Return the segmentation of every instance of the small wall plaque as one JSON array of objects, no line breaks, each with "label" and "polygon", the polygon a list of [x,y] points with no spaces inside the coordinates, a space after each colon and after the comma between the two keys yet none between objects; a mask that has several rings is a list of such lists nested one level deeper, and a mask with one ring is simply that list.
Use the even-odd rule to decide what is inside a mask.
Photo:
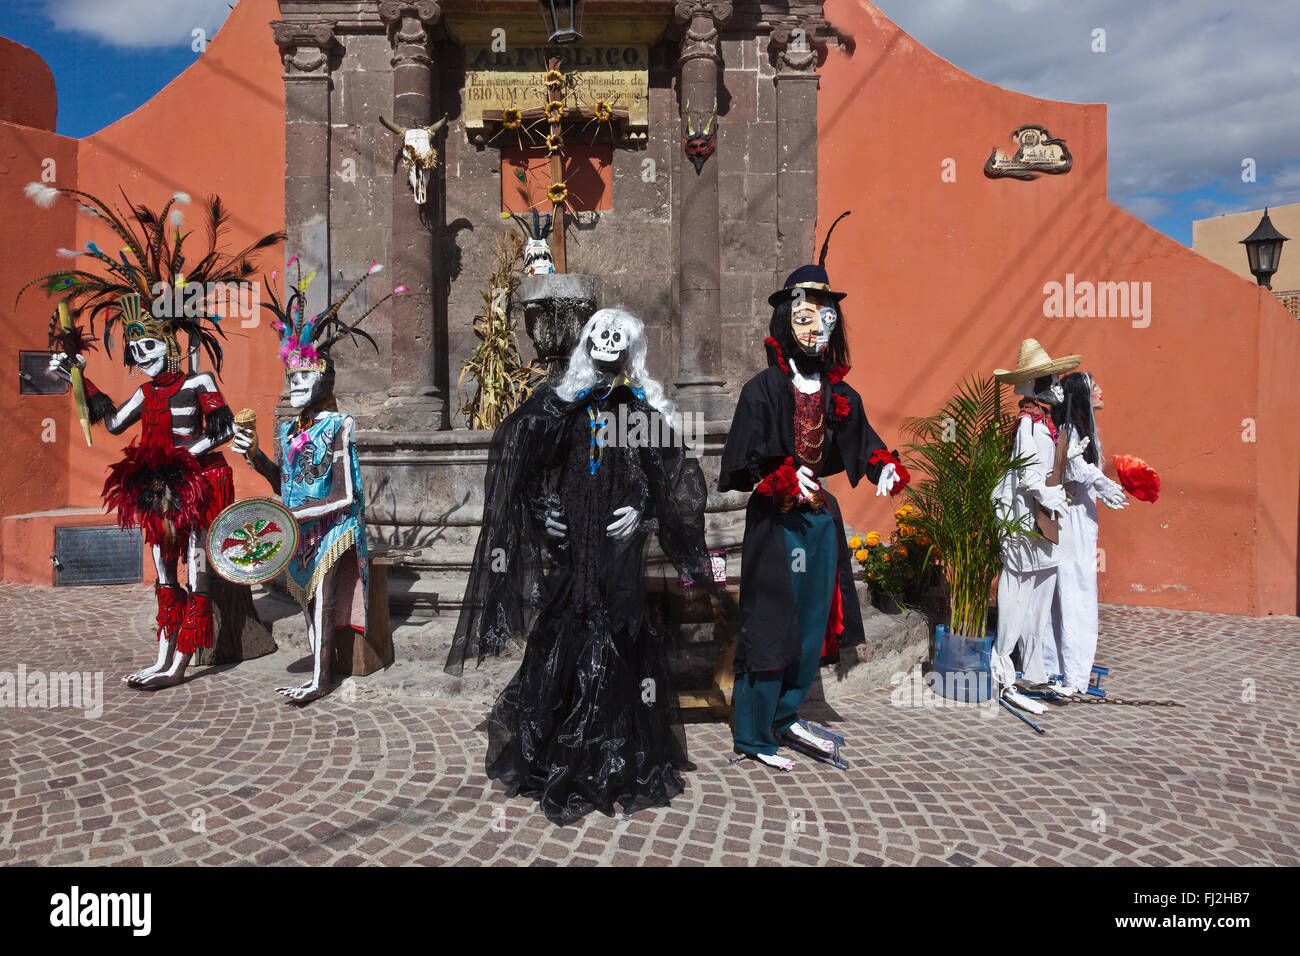
[{"label": "small wall plaque", "polygon": [[1059,175],[1069,172],[1072,167],[1072,157],[1064,140],[1052,137],[1047,129],[1039,125],[1029,124],[1014,130],[1010,137],[1019,144],[1013,156],[1008,157],[995,146],[985,166],[985,175],[991,178],[1015,178],[1023,180],[1036,179],[1039,174]]},{"label": "small wall plaque", "polygon": [[139,529],[122,529],[112,526],[60,527],[54,529],[55,586],[139,583],[143,576],[143,540]]}]

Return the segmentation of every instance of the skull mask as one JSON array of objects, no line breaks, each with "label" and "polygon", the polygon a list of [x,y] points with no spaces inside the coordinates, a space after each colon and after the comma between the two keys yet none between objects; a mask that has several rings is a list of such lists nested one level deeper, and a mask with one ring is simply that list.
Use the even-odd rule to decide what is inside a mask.
[{"label": "skull mask", "polygon": [[803,352],[810,356],[820,355],[828,347],[834,330],[839,320],[838,311],[832,304],[816,293],[807,293],[796,298],[791,309],[791,330],[794,338]]},{"label": "skull mask", "polygon": [[615,318],[595,324],[590,333],[587,342],[588,353],[596,368],[605,373],[615,374],[625,368],[631,341],[629,331],[624,322]]},{"label": "skull mask", "polygon": [[295,409],[305,408],[322,398],[326,383],[326,377],[324,373],[316,369],[301,369],[288,372],[288,388],[290,404]]},{"label": "skull mask", "polygon": [[168,348],[166,343],[163,339],[142,337],[130,340],[128,344],[132,362],[151,378],[156,377],[166,369]]},{"label": "skull mask", "polygon": [[1064,390],[1058,374],[1039,377],[1016,385],[1014,390],[1015,394],[1026,396],[1046,404],[1053,405],[1061,404],[1064,400]]},{"label": "skull mask", "polygon": [[526,241],[523,252],[526,275],[543,275],[555,273],[555,267],[550,247],[545,239],[530,239]]}]

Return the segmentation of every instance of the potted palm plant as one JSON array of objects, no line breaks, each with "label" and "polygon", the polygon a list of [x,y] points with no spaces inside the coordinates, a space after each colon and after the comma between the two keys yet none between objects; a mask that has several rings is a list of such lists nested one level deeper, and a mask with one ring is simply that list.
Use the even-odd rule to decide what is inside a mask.
[{"label": "potted palm plant", "polygon": [[904,447],[914,479],[903,492],[916,511],[907,521],[931,542],[932,556],[938,563],[950,624],[937,626],[934,671],[943,685],[935,689],[952,699],[987,700],[993,695],[989,664],[994,638],[988,627],[989,597],[1001,569],[1000,552],[1005,541],[1032,531],[1000,513],[993,498],[1006,474],[1029,463],[1027,459],[1013,459],[1014,415],[1003,407],[1000,384],[994,379],[978,377],[962,382],[956,394],[935,415],[905,420],[902,431],[912,440]]}]

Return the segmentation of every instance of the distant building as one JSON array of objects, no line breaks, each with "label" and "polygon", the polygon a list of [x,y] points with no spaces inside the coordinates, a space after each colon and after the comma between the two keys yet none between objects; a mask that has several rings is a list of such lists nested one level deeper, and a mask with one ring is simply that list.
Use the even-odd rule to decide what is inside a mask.
[{"label": "distant building", "polygon": [[[1247,279],[1254,279],[1249,270],[1245,248],[1240,243],[1257,225],[1264,211],[1259,209],[1193,221],[1193,250]],[[1270,219],[1279,232],[1296,241],[1284,244],[1279,267],[1271,282],[1274,292],[1292,315],[1300,319],[1300,202],[1268,208]]]}]

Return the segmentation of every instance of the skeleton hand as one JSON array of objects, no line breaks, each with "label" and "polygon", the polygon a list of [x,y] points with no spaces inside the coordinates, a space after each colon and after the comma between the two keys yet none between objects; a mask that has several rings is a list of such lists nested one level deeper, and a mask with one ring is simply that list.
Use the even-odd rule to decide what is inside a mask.
[{"label": "skeleton hand", "polygon": [[819,491],[821,486],[812,470],[803,464],[796,472],[796,476],[798,480],[800,488],[800,498],[805,499],[809,498],[815,493]]},{"label": "skeleton hand", "polygon": [[887,463],[882,470],[880,478],[877,483],[876,496],[888,496],[892,491],[899,479],[898,478],[896,467],[893,463]]},{"label": "skeleton hand", "polygon": [[247,457],[252,450],[256,448],[256,437],[255,432],[242,426],[237,426],[231,443],[234,451]]},{"label": "skeleton hand", "polygon": [[562,513],[557,509],[552,509],[546,513],[545,520],[545,532],[547,536],[557,540],[563,539],[567,533],[567,526],[560,520]]},{"label": "skeleton hand", "polygon": [[607,535],[616,539],[625,539],[631,536],[639,523],[640,515],[638,511],[630,506],[624,506],[614,511],[613,515],[615,520],[607,526]]},{"label": "skeleton hand", "polygon": [[1090,443],[1090,438],[1086,437],[1076,441],[1071,441],[1068,447],[1067,454],[1067,459],[1076,459],[1082,456],[1084,452]]},{"label": "skeleton hand", "polygon": [[70,358],[64,351],[52,354],[47,371],[51,375],[66,381],[71,381],[71,368],[74,364],[78,368],[84,369],[86,363],[84,356],[79,355]]}]

